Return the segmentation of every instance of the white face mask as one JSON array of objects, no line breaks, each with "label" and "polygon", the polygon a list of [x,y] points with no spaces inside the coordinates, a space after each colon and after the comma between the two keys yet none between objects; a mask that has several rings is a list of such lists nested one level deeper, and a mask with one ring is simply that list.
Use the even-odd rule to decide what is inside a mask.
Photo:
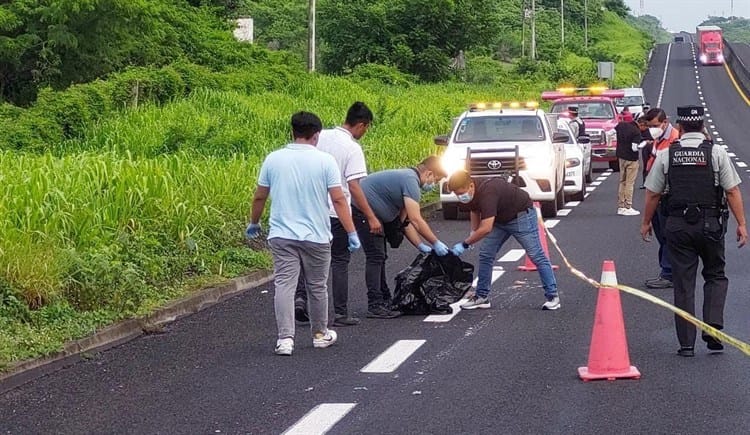
[{"label": "white face mask", "polygon": [[661,137],[664,132],[664,130],[660,127],[650,127],[649,130],[650,134],[653,139],[657,139]]}]

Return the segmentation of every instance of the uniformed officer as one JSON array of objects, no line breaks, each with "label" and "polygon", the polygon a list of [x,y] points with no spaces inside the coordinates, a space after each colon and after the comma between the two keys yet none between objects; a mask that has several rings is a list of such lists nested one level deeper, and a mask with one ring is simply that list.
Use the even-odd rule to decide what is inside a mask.
[{"label": "uniformed officer", "polygon": [[[666,195],[666,238],[672,264],[675,305],[691,314],[695,313],[695,287],[698,259],[703,262],[704,292],[703,321],[718,329],[722,329],[724,324],[723,313],[728,285],[728,280],[725,275],[724,237],[727,227],[728,213],[727,204],[737,221],[736,237],[740,248],[746,243],[748,237],[741,193],[738,186],[741,181],[726,151],[706,139],[703,133],[703,108],[699,106],[678,107],[678,121],[682,132],[680,139],[672,144],[668,151],[657,155],[646,181],[646,201],[640,235],[648,242],[652,233],[651,219],[662,195]],[[675,315],[677,336],[680,344],[679,356],[694,357],[694,345],[696,337],[696,327],[680,317]],[[704,333],[702,337],[711,352],[724,350],[720,341]]]}]

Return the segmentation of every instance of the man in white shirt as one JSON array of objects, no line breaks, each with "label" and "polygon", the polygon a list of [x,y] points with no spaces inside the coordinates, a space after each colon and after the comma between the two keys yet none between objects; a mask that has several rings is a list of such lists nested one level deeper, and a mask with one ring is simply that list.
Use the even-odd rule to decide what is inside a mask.
[{"label": "man in white shirt", "polygon": [[[348,203],[354,205],[366,215],[371,233],[382,234],[382,225],[371,209],[360,186],[360,181],[367,176],[366,163],[362,149],[358,141],[366,133],[374,118],[372,111],[362,102],[355,102],[349,109],[343,126],[322,130],[318,143],[318,149],[332,155],[336,161],[341,174],[341,186]],[[333,326],[351,326],[359,324],[359,319],[348,315],[348,268],[350,260],[350,253],[348,249],[348,237],[331,203],[329,213],[333,237],[331,247],[331,265],[332,291],[334,311]],[[297,289],[295,304],[295,316],[298,321],[307,321],[307,309],[306,292],[301,281]]]}]

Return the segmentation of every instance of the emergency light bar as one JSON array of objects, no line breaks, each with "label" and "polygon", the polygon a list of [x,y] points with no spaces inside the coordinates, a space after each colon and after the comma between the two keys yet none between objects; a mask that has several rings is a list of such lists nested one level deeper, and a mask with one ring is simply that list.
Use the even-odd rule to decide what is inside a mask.
[{"label": "emergency light bar", "polygon": [[557,89],[556,91],[544,91],[541,96],[542,99],[546,101],[555,100],[567,97],[580,96],[599,96],[607,98],[624,98],[624,91],[620,90],[611,90],[603,86],[593,86],[586,88],[562,87]]},{"label": "emergency light bar", "polygon": [[539,103],[535,101],[528,101],[524,103],[514,101],[512,102],[504,102],[482,103],[473,103],[469,105],[469,110],[473,112],[475,111],[490,110],[502,110],[503,108],[514,109],[524,109],[535,110],[539,107]]}]

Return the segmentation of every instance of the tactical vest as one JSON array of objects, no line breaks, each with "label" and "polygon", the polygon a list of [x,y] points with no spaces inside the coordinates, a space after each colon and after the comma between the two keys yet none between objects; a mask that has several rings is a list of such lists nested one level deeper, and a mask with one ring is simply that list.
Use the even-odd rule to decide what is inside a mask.
[{"label": "tactical vest", "polygon": [[679,141],[674,141],[669,148],[669,167],[667,175],[669,188],[668,202],[667,204],[670,215],[674,212],[684,210],[689,207],[697,206],[704,210],[716,210],[720,208],[723,196],[723,191],[720,186],[716,185],[713,171],[712,156],[712,143],[708,141],[703,142],[696,148],[682,146]]},{"label": "tactical vest", "polygon": [[575,119],[572,121],[578,124],[578,137],[582,136],[587,135],[586,130],[585,123],[579,118],[580,119]]}]

